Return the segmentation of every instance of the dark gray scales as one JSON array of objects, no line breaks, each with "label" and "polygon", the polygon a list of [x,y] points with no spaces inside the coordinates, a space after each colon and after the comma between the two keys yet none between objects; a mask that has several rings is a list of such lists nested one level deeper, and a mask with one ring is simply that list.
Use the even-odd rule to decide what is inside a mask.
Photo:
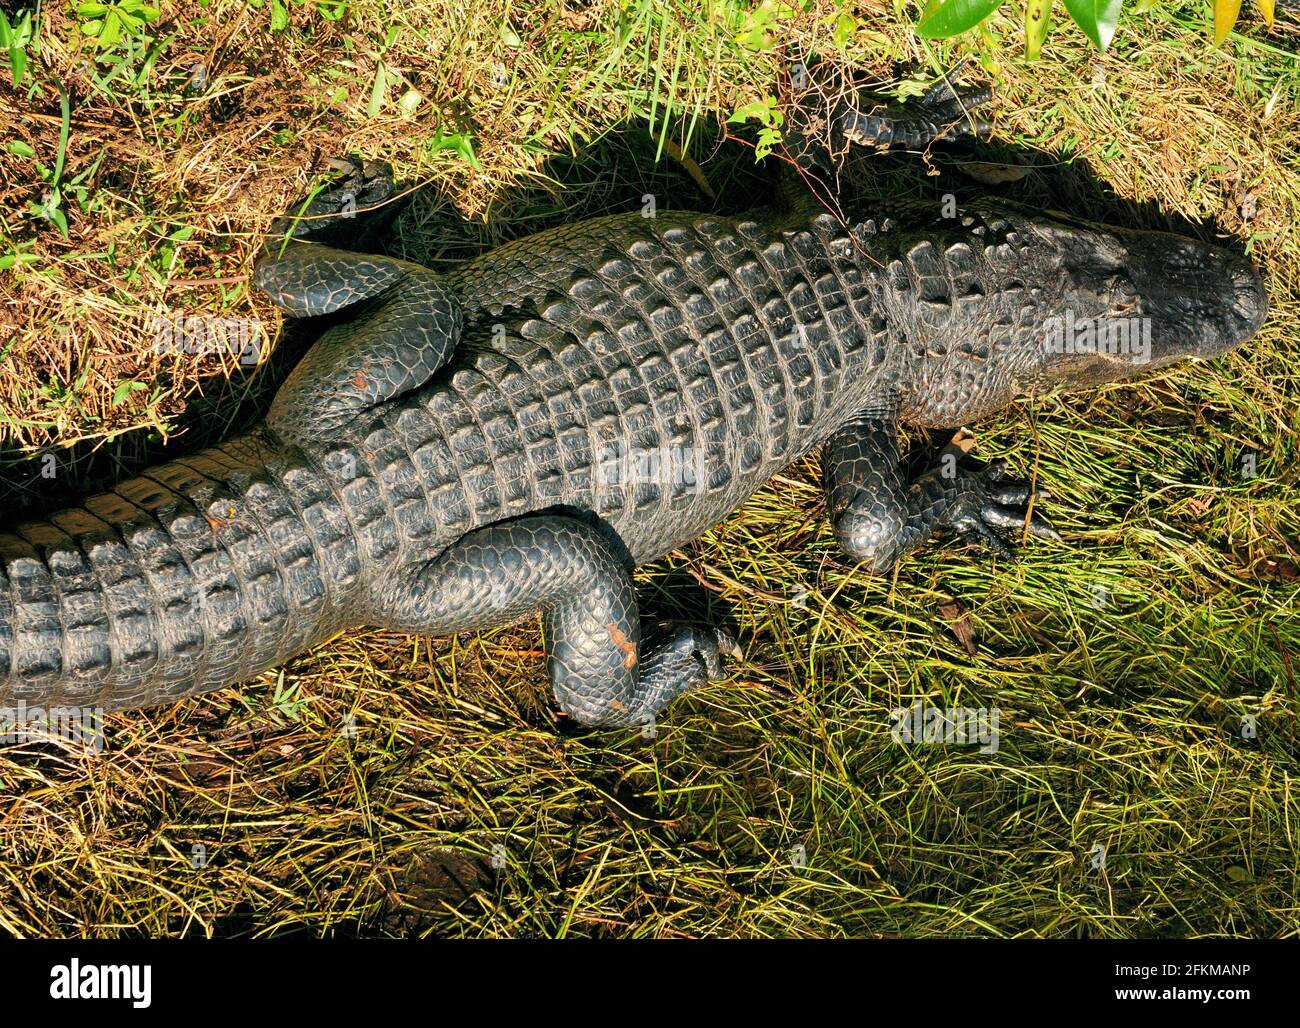
[{"label": "dark gray scales", "polygon": [[[729,514],[784,465],[821,446],[831,521],[839,544],[867,570],[883,574],[940,527],[1005,553],[1019,532],[1055,537],[1040,517],[1026,518],[1031,490],[996,467],[973,473],[940,463],[909,480],[898,458],[898,425],[949,426],[975,420],[1041,388],[1091,386],[1226,352],[1257,330],[1267,306],[1257,273],[1240,256],[1181,237],[1102,226],[984,198],[946,219],[934,205],[901,204],[841,221],[810,201],[736,217],[678,212],[611,216],[551,230],[504,246],[443,275],[407,262],[348,251],[348,243],[384,226],[394,188],[385,167],[352,162],[343,181],[279,221],[253,279],[287,315],[341,314],[284,384],[265,423],[249,435],[157,468],[47,520],[0,531],[0,706],[83,704],[111,709],[158,704],[243,681],[344,629],[367,624],[436,636],[512,623],[541,611],[549,676],[561,709],[588,725],[633,725],[653,719],[675,696],[721,676],[730,640],[717,630],[680,626],[644,641],[630,571],[681,546]],[[915,146],[979,126],[957,122],[963,96],[947,91],[912,109],[864,100],[838,110],[836,127],[848,143]],[[1051,323],[1067,312],[1079,320],[1150,319],[1149,354],[1059,352],[1045,343]]]}]

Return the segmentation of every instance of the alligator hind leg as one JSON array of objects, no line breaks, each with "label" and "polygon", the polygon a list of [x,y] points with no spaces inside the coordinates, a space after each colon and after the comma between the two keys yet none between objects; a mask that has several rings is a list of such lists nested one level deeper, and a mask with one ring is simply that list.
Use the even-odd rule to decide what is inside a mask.
[{"label": "alligator hind leg", "polygon": [[253,281],[280,308],[294,317],[321,316],[357,305],[357,316],[326,331],[286,380],[273,405],[267,422],[284,439],[305,443],[336,432],[365,410],[424,384],[450,358],[460,335],[461,315],[458,300],[433,273],[417,264],[392,258],[351,252],[315,240],[341,241],[347,231],[356,236],[376,219],[387,220],[387,203],[394,189],[388,165],[353,161],[353,174],[327,191],[297,205],[275,223],[265,251],[255,267]]},{"label": "alligator hind leg", "polygon": [[673,698],[723,675],[721,654],[733,645],[722,633],[678,626],[666,640],[653,647],[643,645],[631,574],[613,545],[595,526],[567,516],[534,515],[472,531],[433,562],[407,578],[389,576],[373,590],[372,618],[388,628],[437,636],[512,624],[541,609],[548,671],[558,704],[568,714],[586,725],[612,727],[650,723]]},{"label": "alligator hind leg", "polygon": [[[432,273],[414,264],[403,267],[390,290],[367,304],[355,317],[326,331],[300,362],[277,393],[268,416],[268,425],[284,439],[305,442],[334,434],[367,409],[423,385],[452,356],[463,324],[459,301]],[[348,265],[336,265],[340,273],[346,274]]]},{"label": "alligator hind leg", "polygon": [[[831,436],[823,448],[823,466],[830,518],[840,547],[874,573],[883,575],[938,528],[952,527],[964,541],[983,544],[1006,556],[1012,555],[1012,535],[1026,526],[1026,508],[1031,500],[1045,495],[1024,483],[1006,479],[1000,462],[976,473],[957,468],[955,453],[910,483],[906,481],[898,450],[897,415],[889,406],[862,412]],[[1039,538],[1060,539],[1052,528],[1036,513],[1027,522],[1028,533]]]}]

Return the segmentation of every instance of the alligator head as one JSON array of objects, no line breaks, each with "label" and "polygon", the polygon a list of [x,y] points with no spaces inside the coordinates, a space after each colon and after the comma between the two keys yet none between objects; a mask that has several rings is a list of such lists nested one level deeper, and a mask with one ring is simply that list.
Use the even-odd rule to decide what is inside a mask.
[{"label": "alligator head", "polygon": [[1205,360],[1223,355],[1252,337],[1267,316],[1268,302],[1260,276],[1246,256],[1170,233],[1126,229],[1080,221],[1054,213],[1032,217],[1023,227],[1026,235],[1054,255],[1061,285],[1039,328],[1042,346],[1028,377],[1035,390],[1060,386],[1072,389],[1137,378],[1182,360]]}]

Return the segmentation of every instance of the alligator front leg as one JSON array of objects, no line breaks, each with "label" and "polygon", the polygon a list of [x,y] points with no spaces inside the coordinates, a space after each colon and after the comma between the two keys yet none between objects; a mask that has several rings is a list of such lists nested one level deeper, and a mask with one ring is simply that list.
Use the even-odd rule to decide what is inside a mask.
[{"label": "alligator front leg", "polygon": [[654,648],[641,643],[638,613],[631,575],[613,543],[591,524],[565,516],[533,515],[472,531],[433,562],[406,575],[389,576],[373,590],[372,617],[376,623],[392,629],[439,636],[512,624],[541,609],[548,671],[560,709],[586,725],[605,727],[649,724],[674,697],[723,676],[721,654],[735,646],[722,632],[679,626]]},{"label": "alligator front leg", "polygon": [[830,437],[823,449],[823,466],[829,513],[839,546],[873,573],[884,574],[938,528],[952,527],[964,541],[985,545],[1006,556],[1012,556],[1012,535],[1025,528],[1037,538],[1059,539],[1057,533],[1036,513],[1026,522],[1026,509],[1031,499],[1045,495],[1027,484],[1006,478],[1001,461],[973,474],[958,467],[955,454],[908,483],[899,456],[897,415],[888,406],[860,413]]}]

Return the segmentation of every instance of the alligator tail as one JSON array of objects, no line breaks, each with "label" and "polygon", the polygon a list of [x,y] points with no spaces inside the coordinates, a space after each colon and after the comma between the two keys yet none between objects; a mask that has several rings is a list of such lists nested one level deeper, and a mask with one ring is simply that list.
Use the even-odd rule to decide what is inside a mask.
[{"label": "alligator tail", "polygon": [[0,532],[0,714],[13,718],[16,707],[73,708],[102,711],[157,705],[245,680],[328,636],[339,599],[357,580],[356,542],[335,490],[317,468],[280,456],[268,439],[251,435],[156,468],[48,518]]}]

